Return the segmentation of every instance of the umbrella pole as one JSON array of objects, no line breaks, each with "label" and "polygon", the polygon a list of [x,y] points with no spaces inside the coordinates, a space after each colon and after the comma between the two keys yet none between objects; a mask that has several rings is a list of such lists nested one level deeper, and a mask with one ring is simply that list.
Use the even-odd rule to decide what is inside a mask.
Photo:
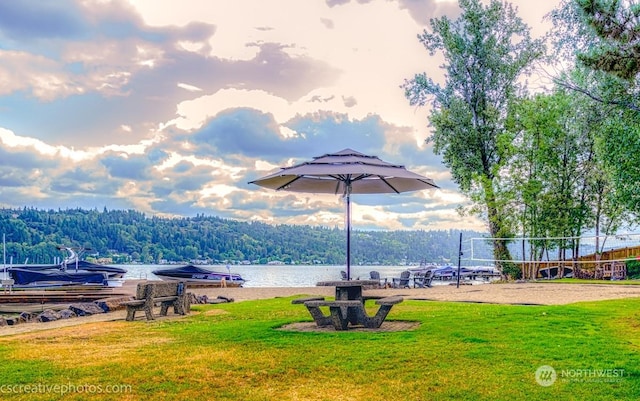
[{"label": "umbrella pole", "polygon": [[346,227],[347,233],[347,251],[346,255],[347,271],[347,280],[351,280],[350,269],[350,252],[351,246],[350,242],[351,232],[351,223],[350,200],[350,195],[347,191],[346,200],[346,207],[347,223]]}]

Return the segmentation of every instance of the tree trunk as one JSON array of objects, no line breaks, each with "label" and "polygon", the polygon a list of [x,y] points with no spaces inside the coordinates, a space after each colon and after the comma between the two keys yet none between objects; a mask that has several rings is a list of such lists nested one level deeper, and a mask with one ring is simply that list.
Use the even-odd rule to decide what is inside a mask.
[{"label": "tree trunk", "polygon": [[487,214],[489,225],[489,230],[490,234],[493,239],[493,248],[494,258],[496,262],[496,268],[504,274],[504,269],[507,263],[513,263],[505,261],[512,261],[507,245],[507,241],[500,238],[504,237],[505,229],[503,226],[503,219],[497,204],[496,198],[493,190],[491,181],[487,178],[485,182],[484,189],[487,208]]}]

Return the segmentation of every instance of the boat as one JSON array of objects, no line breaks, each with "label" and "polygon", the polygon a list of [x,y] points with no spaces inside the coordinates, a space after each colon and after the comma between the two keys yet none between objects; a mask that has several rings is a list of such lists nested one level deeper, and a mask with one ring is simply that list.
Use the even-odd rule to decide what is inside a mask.
[{"label": "boat", "polygon": [[35,287],[60,286],[74,284],[97,284],[104,285],[108,277],[107,273],[101,272],[96,272],[80,270],[76,271],[66,271],[58,269],[46,270],[33,270],[18,268],[9,268],[8,271],[14,282],[14,288],[18,286],[30,286]]},{"label": "boat", "polygon": [[92,263],[84,260],[80,260],[71,266],[67,265],[67,271],[81,270],[85,271],[94,272],[101,272],[107,274],[108,279],[121,279],[126,274],[127,270],[118,267],[112,266],[103,265]]},{"label": "boat", "polygon": [[[427,272],[431,272],[434,280],[440,280],[445,281],[457,279],[458,271],[458,267],[450,265],[422,264],[419,268],[408,269],[415,275],[425,274]],[[481,280],[488,280],[500,277],[500,273],[493,267],[485,266],[468,266],[470,267],[460,266],[460,279]]]},{"label": "boat", "polygon": [[455,274],[453,266],[448,265],[426,264],[419,266],[421,267],[409,269],[410,272],[414,274],[423,274],[427,272],[432,272],[433,276],[438,279],[445,278],[451,278]]},{"label": "boat", "polygon": [[[545,279],[554,279],[558,278],[560,267],[558,266],[552,266],[550,267],[541,268],[539,271],[540,276]],[[573,267],[569,266],[564,266],[564,271],[563,278],[569,278],[573,277]]]},{"label": "boat", "polygon": [[180,280],[184,281],[188,284],[195,285],[225,286],[230,287],[241,287],[246,281],[238,274],[227,272],[218,272],[192,265],[186,265],[181,267],[166,269],[161,269],[152,271],[153,274],[164,280]]},{"label": "boat", "polygon": [[438,268],[432,269],[433,279],[440,280],[450,280],[456,275],[457,271],[457,269],[455,269],[451,266],[443,266]]},{"label": "boat", "polygon": [[72,247],[58,247],[70,253],[60,264],[42,265],[43,264],[33,265],[26,264],[20,265],[15,265],[6,269],[7,272],[14,281],[14,288],[22,287],[27,288],[57,287],[58,286],[86,284],[110,286],[122,286],[121,282],[126,270],[118,267],[108,266],[96,264],[79,259],[78,253]]}]

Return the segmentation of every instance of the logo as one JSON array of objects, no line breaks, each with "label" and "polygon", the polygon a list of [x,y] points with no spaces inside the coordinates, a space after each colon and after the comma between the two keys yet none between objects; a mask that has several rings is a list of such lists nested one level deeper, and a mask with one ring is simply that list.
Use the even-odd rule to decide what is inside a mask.
[{"label": "logo", "polygon": [[554,384],[557,378],[557,374],[554,368],[548,365],[543,365],[538,368],[535,373],[535,377],[536,381],[539,385],[544,387],[548,387]]}]

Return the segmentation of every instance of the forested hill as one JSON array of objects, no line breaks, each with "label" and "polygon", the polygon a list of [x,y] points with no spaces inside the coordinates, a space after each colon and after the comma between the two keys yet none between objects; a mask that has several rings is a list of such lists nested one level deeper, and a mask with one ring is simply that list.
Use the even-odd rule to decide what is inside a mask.
[{"label": "forested hill", "polygon": [[[198,260],[205,263],[236,262],[266,263],[270,261],[281,261],[287,263],[307,263],[344,264],[346,259],[346,239],[344,229],[290,225],[271,225],[253,222],[243,222],[204,215],[191,218],[168,218],[148,217],[134,210],[41,210],[26,208],[22,209],[0,209],[0,234],[6,234],[6,246],[7,264],[12,256],[14,263],[23,263],[28,258],[28,263],[52,263],[63,255],[56,246],[78,246],[92,249],[86,253],[97,259],[103,258],[112,263],[152,263],[181,262]],[[457,260],[459,231],[364,231],[352,230],[352,263],[396,265],[403,262],[418,263],[422,261],[441,262],[445,259]],[[481,233],[465,231],[463,238],[482,237]]]}]

